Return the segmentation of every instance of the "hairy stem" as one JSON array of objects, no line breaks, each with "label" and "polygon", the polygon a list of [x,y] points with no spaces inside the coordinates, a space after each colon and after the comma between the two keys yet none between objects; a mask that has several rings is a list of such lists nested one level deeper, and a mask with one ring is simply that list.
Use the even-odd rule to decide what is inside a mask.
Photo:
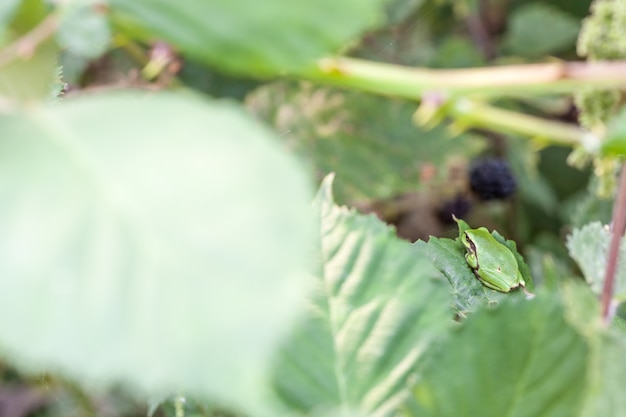
[{"label": "hairy stem", "polygon": [[621,172],[618,191],[613,208],[612,223],[612,237],[610,245],[603,290],[601,297],[602,315],[604,322],[608,325],[612,317],[612,308],[611,308],[614,284],[619,254],[620,244],[626,228],[626,163],[621,166]]}]

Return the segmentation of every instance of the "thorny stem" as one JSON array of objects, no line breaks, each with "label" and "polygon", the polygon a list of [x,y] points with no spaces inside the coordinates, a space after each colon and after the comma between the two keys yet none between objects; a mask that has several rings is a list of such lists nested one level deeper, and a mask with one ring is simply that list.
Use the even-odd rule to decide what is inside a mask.
[{"label": "thorny stem", "polygon": [[58,19],[56,14],[51,14],[35,27],[24,35],[0,51],[0,68],[1,68],[20,58],[27,59],[31,57],[42,42],[54,35],[58,25]]},{"label": "thorny stem", "polygon": [[612,300],[614,284],[619,254],[620,244],[626,228],[626,163],[621,166],[621,172],[618,191],[613,208],[612,221],[612,237],[610,245],[603,290],[601,297],[602,314],[603,320],[606,325],[610,324],[612,313]]}]

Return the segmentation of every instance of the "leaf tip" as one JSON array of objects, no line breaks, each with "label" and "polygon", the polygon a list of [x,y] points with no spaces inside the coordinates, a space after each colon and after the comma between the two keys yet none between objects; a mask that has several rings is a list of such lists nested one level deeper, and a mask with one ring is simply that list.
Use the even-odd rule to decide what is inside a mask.
[{"label": "leaf tip", "polygon": [[332,173],[327,174],[322,181],[317,194],[315,200],[317,204],[323,203],[334,204],[334,199],[332,190],[335,177],[335,172],[330,172]]}]

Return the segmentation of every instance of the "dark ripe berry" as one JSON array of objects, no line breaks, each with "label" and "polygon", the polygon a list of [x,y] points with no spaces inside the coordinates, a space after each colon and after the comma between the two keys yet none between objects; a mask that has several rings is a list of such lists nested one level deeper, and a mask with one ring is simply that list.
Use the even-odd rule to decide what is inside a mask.
[{"label": "dark ripe berry", "polygon": [[516,190],[516,181],[512,174],[506,161],[499,159],[484,159],[474,163],[469,173],[471,190],[477,195],[479,199],[484,201],[496,199],[504,199],[512,195]]},{"label": "dark ripe berry", "polygon": [[459,194],[454,197],[454,199],[447,201],[438,209],[437,214],[440,221],[445,224],[450,224],[454,223],[453,215],[459,218],[463,218],[469,211],[471,207],[471,204],[467,197]]}]

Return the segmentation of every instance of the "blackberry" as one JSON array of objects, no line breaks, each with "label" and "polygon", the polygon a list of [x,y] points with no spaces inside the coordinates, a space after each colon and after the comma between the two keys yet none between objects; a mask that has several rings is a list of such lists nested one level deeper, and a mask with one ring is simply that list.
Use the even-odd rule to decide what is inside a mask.
[{"label": "blackberry", "polygon": [[440,221],[445,224],[454,224],[453,215],[459,218],[463,218],[469,211],[471,207],[471,203],[466,196],[459,194],[451,200],[445,202],[437,211],[437,215]]},{"label": "blackberry", "polygon": [[479,199],[485,201],[497,199],[504,199],[511,196],[516,190],[516,181],[512,174],[506,161],[493,158],[480,160],[474,163],[469,173],[470,185],[471,190],[477,195]]}]

